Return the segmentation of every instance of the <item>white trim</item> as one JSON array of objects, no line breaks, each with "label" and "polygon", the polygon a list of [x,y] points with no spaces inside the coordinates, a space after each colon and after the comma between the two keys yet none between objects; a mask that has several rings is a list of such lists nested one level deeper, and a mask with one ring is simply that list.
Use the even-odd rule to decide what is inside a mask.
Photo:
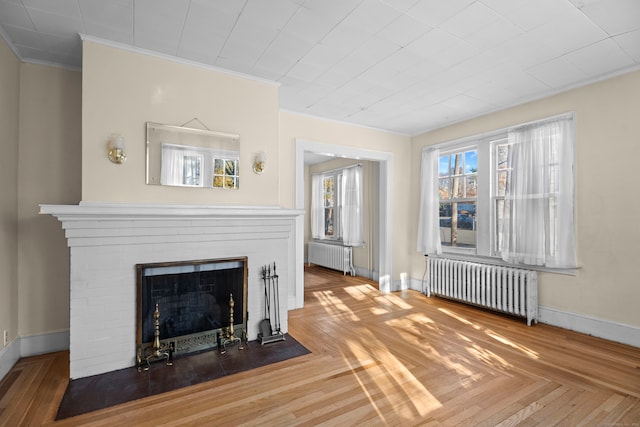
[{"label": "white trim", "polygon": [[60,351],[69,350],[70,334],[68,329],[27,336],[19,337],[13,340],[6,346],[0,350],[0,380],[2,380],[20,358],[50,353]]},{"label": "white trim", "polygon": [[[321,153],[331,153],[338,156],[360,160],[379,161],[379,209],[380,213],[377,233],[379,237],[379,289],[384,292],[390,292],[392,288],[392,210],[393,154],[389,152],[383,152],[342,145],[329,144],[300,139],[295,139],[295,208],[303,211],[305,198],[304,177],[304,152]],[[296,308],[303,308],[304,282],[304,276],[302,273],[296,282],[296,297]],[[300,218],[299,229],[296,234],[298,250],[303,251],[304,245],[304,224]]]},{"label": "white trim", "polygon": [[20,357],[27,357],[54,352],[58,351],[69,350],[70,344],[70,333],[68,329],[65,330],[56,331],[20,337]]},{"label": "white trim", "polygon": [[538,306],[539,322],[593,336],[629,345],[640,348],[640,327],[623,324],[574,313],[564,312],[550,307]]},{"label": "white trim", "polygon": [[20,358],[20,339],[15,339],[10,342],[5,347],[0,350],[0,382]]},{"label": "white trim", "polygon": [[81,33],[78,34],[83,42],[88,41],[106,46],[144,55],[171,61],[175,63],[192,66],[199,68],[222,73],[231,76],[238,77],[279,87],[282,85],[278,82],[242,73],[206,64],[199,62],[178,57],[149,50],[113,41],[107,40]]}]

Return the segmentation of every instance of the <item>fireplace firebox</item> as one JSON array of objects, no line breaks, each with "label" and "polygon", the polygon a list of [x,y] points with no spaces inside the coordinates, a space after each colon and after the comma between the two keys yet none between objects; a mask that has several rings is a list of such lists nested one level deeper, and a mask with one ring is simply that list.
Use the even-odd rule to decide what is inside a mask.
[{"label": "fireplace firebox", "polygon": [[238,337],[246,337],[247,309],[247,257],[140,264],[136,264],[137,276],[137,348],[139,353],[149,352],[154,343],[155,324],[154,315],[157,305],[159,313],[159,322],[160,342],[163,347],[171,348],[173,353],[178,355],[217,347],[230,328],[230,299],[234,300],[233,317],[233,329]]}]

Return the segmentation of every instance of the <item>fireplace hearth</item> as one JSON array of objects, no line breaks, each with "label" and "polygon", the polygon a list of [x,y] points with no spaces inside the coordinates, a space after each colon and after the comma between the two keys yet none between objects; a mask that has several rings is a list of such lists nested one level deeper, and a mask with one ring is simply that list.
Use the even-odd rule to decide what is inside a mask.
[{"label": "fireplace hearth", "polygon": [[[176,355],[194,352],[217,347],[230,339],[229,331],[233,331],[235,337],[246,339],[247,295],[247,257],[141,264],[136,264],[137,278],[137,337],[136,346],[139,358],[153,352],[156,328],[159,332],[160,347],[170,349]],[[156,306],[159,313],[158,325],[155,324]]]}]

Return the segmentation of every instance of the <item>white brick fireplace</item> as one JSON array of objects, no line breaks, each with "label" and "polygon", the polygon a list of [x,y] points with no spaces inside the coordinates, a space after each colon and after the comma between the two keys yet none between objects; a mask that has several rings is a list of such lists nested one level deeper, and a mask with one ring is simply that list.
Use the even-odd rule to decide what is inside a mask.
[{"label": "white brick fireplace", "polygon": [[78,205],[41,205],[40,213],[52,215],[60,220],[65,231],[70,251],[70,377],[74,379],[107,372],[135,365],[136,345],[136,264],[171,261],[185,261],[246,256],[248,260],[248,339],[257,339],[258,324],[264,315],[264,292],[260,274],[261,266],[275,262],[278,267],[280,294],[279,308],[282,332],[288,331],[287,310],[296,298],[296,279],[302,277],[303,255],[298,248],[296,232],[300,227],[303,211],[270,207],[226,207],[92,203],[82,203]]}]

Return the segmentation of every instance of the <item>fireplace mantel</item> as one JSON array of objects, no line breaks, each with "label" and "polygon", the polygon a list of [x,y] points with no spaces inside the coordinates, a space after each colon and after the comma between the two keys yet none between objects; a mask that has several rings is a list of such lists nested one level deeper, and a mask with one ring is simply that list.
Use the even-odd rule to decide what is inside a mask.
[{"label": "fireplace mantel", "polygon": [[248,256],[248,339],[256,339],[259,324],[264,312],[264,293],[259,272],[262,265],[277,262],[280,279],[280,309],[283,333],[287,331],[287,310],[297,306],[296,283],[303,275],[303,257],[300,232],[304,211],[270,206],[228,206],[154,205],[84,202],[77,205],[40,205],[40,213],[55,216],[62,224],[70,251],[70,378],[80,378],[135,365],[135,332],[136,288],[135,265],[142,263],[222,258],[234,256]]}]

